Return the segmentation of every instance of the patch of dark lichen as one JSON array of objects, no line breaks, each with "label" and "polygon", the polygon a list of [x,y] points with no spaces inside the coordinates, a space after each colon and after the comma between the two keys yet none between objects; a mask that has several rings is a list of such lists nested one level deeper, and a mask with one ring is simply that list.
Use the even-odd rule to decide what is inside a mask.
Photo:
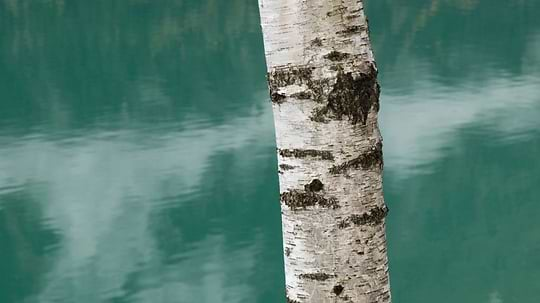
[{"label": "patch of dark lichen", "polygon": [[322,40],[320,38],[316,38],[311,41],[311,45],[314,46],[321,47],[322,45]]},{"label": "patch of dark lichen", "polygon": [[299,99],[310,99],[312,95],[312,94],[306,91],[302,91],[291,95],[291,97],[293,97]]},{"label": "patch of dark lichen", "polygon": [[351,34],[359,33],[362,29],[364,27],[357,25],[352,25],[354,26],[349,26],[347,27],[343,30],[336,32],[337,34],[346,35],[353,35]]},{"label": "patch of dark lichen", "polygon": [[308,157],[317,157],[322,159],[323,160],[334,160],[334,158],[333,154],[329,151],[325,151],[309,149],[279,149],[279,155],[283,157],[305,158]]},{"label": "patch of dark lichen", "polygon": [[330,278],[334,277],[334,275],[323,273],[317,272],[319,273],[313,273],[301,274],[300,273],[299,278],[303,279],[307,279],[320,281],[324,281]]},{"label": "patch of dark lichen", "polygon": [[328,101],[327,108],[335,115],[337,119],[342,119],[343,116],[348,117],[353,124],[359,123],[366,124],[368,114],[373,106],[378,112],[379,86],[376,79],[377,75],[376,70],[372,67],[369,72],[359,74],[355,76],[351,73],[338,72],[336,81],[331,92],[328,96]]},{"label": "patch of dark lichen", "polygon": [[319,179],[315,179],[310,182],[310,183],[305,185],[304,188],[306,191],[311,192],[315,192],[320,191],[323,189],[324,185]]},{"label": "patch of dark lichen", "polygon": [[281,104],[285,100],[286,96],[282,94],[275,92],[271,92],[270,97],[271,97],[271,101],[272,103]]},{"label": "patch of dark lichen", "polygon": [[333,61],[341,61],[350,57],[350,54],[348,53],[344,53],[337,51],[334,50],[324,56],[324,58]]},{"label": "patch of dark lichen", "polygon": [[296,84],[298,85],[305,84],[311,80],[312,75],[313,67],[303,66],[297,67],[287,67],[275,69],[268,74],[269,83],[271,87],[281,87]]},{"label": "patch of dark lichen", "polygon": [[285,164],[280,164],[279,167],[280,169],[285,170],[291,170],[295,168],[296,167],[291,165]]},{"label": "patch of dark lichen", "polygon": [[310,115],[310,120],[321,123],[326,123],[330,120],[327,117],[327,115],[329,111],[327,106],[324,106],[324,107],[317,109],[313,110],[311,117]]},{"label": "patch of dark lichen", "polygon": [[327,198],[322,195],[311,192],[305,192],[297,190],[292,190],[287,192],[281,193],[280,198],[281,202],[288,206],[291,210],[305,209],[308,207],[317,205],[321,207],[335,209],[339,207],[337,199],[333,197]]},{"label": "patch of dark lichen", "polygon": [[362,154],[355,158],[345,162],[338,165],[332,166],[328,171],[333,174],[338,174],[343,173],[351,169],[356,169],[360,168],[365,169],[369,169],[375,167],[382,168],[383,164],[384,164],[383,159],[382,143],[379,142],[375,145],[368,151]]},{"label": "patch of dark lichen", "polygon": [[324,102],[326,98],[325,91],[329,90],[329,81],[325,79],[326,80],[313,80],[310,82],[308,84],[309,91],[311,95],[311,99],[316,102],[320,103]]},{"label": "patch of dark lichen", "polygon": [[[354,124],[360,123],[364,125],[366,124],[369,112],[373,107],[377,112],[379,109],[379,97],[380,89],[376,79],[377,73],[373,66],[366,72],[355,75],[350,72],[346,73],[341,70],[338,70],[336,79],[326,99],[328,103],[324,106],[314,110],[310,118],[313,121],[326,123],[331,118],[340,120],[346,117]],[[322,94],[318,97],[322,100]]]},{"label": "patch of dark lichen", "polygon": [[338,296],[343,292],[344,288],[343,286],[338,284],[333,287],[332,292],[337,296]]},{"label": "patch of dark lichen", "polygon": [[356,225],[366,225],[368,224],[373,225],[380,224],[386,216],[388,213],[389,209],[385,206],[383,207],[377,207],[373,209],[368,213],[367,213],[360,215],[353,214],[349,218],[352,223]]},{"label": "patch of dark lichen", "polygon": [[338,227],[342,229],[348,227],[352,224],[357,226],[364,225],[375,225],[380,224],[387,215],[389,211],[388,207],[385,206],[381,207],[376,207],[372,209],[368,212],[360,215],[356,214],[351,215],[345,219],[338,223]]}]

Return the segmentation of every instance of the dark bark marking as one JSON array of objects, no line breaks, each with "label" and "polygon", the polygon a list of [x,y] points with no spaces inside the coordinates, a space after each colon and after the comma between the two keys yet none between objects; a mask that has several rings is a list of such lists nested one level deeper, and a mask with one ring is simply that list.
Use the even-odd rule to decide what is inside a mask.
[{"label": "dark bark marking", "polygon": [[323,273],[317,272],[319,273],[313,273],[301,274],[300,273],[299,278],[303,279],[307,279],[320,281],[324,281],[330,278],[335,277],[335,275],[331,274]]},{"label": "dark bark marking", "polygon": [[373,146],[370,150],[362,154],[355,158],[345,162],[338,165],[332,166],[329,170],[330,173],[335,174],[340,174],[345,172],[351,169],[356,169],[360,168],[365,169],[369,169],[375,167],[382,168],[383,164],[384,164],[383,159],[382,143],[378,142],[377,144]]},{"label": "dark bark marking", "polygon": [[338,296],[343,292],[344,288],[343,286],[338,284],[333,287],[332,292],[337,296]]},{"label": "dark bark marking", "polygon": [[314,110],[311,117],[312,121],[325,123],[331,118],[341,120],[345,116],[354,124],[361,123],[366,124],[368,115],[371,109],[379,110],[379,100],[380,88],[377,82],[377,72],[372,65],[369,71],[355,75],[351,72],[345,73],[340,69],[338,69],[336,80],[327,98],[327,104],[321,108]]},{"label": "dark bark marking", "polygon": [[368,114],[373,106],[377,112],[379,108],[379,102],[378,104],[380,90],[376,79],[377,73],[373,66],[368,72],[355,75],[351,72],[345,73],[338,70],[337,78],[332,90],[328,96],[328,103],[320,114],[325,114],[332,113],[338,119],[342,119],[344,115],[354,124],[361,123],[365,126]]},{"label": "dark bark marking", "polygon": [[288,256],[286,257],[290,256],[290,255],[292,252],[292,248],[288,247],[286,247],[285,250],[285,256]]},{"label": "dark bark marking", "polygon": [[286,297],[286,303],[300,303],[299,301],[295,300],[292,299],[287,296]]},{"label": "dark bark marking", "polygon": [[310,81],[312,76],[312,72],[315,67],[301,66],[296,67],[290,67],[278,68],[271,71],[267,75],[270,86],[274,88],[291,85],[296,84],[304,84]]},{"label": "dark bark marking", "polygon": [[312,94],[306,91],[302,91],[304,92],[300,92],[292,94],[291,97],[293,97],[299,99],[310,99],[312,95]]},{"label": "dark bark marking", "polygon": [[314,157],[318,157],[322,159],[323,160],[334,160],[334,158],[333,154],[329,151],[325,151],[309,149],[279,149],[279,155],[283,157],[292,157],[299,158]]},{"label": "dark bark marking", "polygon": [[279,168],[285,171],[286,170],[291,170],[295,168],[296,167],[291,165],[285,164],[281,164],[280,163]]},{"label": "dark bark marking", "polygon": [[326,106],[321,109],[318,109],[314,110],[310,119],[311,120],[315,122],[323,123],[327,123],[328,121],[327,117],[328,109]]},{"label": "dark bark marking", "polygon": [[322,44],[322,40],[319,38],[315,38],[315,39],[311,41],[311,45],[314,46],[320,47],[324,44]]},{"label": "dark bark marking", "polygon": [[347,219],[343,219],[345,220],[341,220],[338,224],[338,228],[340,229],[343,229],[349,227],[350,225],[349,221]]},{"label": "dark bark marking", "polygon": [[381,223],[388,214],[389,210],[387,206],[381,207],[376,207],[372,209],[368,212],[360,215],[358,214],[353,214],[345,219],[338,223],[338,227],[341,229],[348,227],[352,224],[357,226],[366,225],[377,225]]},{"label": "dark bark marking", "polygon": [[338,15],[342,15],[347,9],[346,7],[342,6],[341,6],[333,10],[326,13],[327,17],[330,17]]},{"label": "dark bark marking", "polygon": [[356,33],[360,33],[361,31],[364,27],[358,25],[354,25],[352,26],[348,26],[343,30],[336,32],[336,34],[347,35],[352,35]]},{"label": "dark bark marking", "polygon": [[337,51],[334,50],[324,56],[325,59],[327,59],[331,61],[341,61],[350,57],[350,54],[348,53],[344,53]]},{"label": "dark bark marking", "polygon": [[291,210],[304,209],[310,206],[318,205],[321,207],[335,209],[339,207],[337,199],[334,197],[327,198],[322,195],[311,192],[305,192],[297,190],[293,190],[279,194],[281,202],[288,206]]},{"label": "dark bark marking", "polygon": [[305,185],[304,188],[307,192],[315,192],[320,191],[323,189],[324,185],[319,179],[314,179],[313,181],[308,184]]},{"label": "dark bark marking", "polygon": [[271,100],[271,102],[274,103],[279,104],[283,103],[286,96],[282,94],[276,92],[272,92],[272,89],[270,94]]},{"label": "dark bark marking", "polygon": [[[327,92],[331,89],[328,79],[317,80],[312,77],[313,70],[317,68],[306,65],[300,66],[289,67],[289,66],[277,68],[268,73],[267,77],[271,96],[282,87],[296,84],[297,85],[306,85],[308,89],[303,92],[296,93],[290,96],[300,99],[311,99],[316,102],[322,102],[326,97]],[[283,99],[279,99],[278,104],[283,102]]]}]

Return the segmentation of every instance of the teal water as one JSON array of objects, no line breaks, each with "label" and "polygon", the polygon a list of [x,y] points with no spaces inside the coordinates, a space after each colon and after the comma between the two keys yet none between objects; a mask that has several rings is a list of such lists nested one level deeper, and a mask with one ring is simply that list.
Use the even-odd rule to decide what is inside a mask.
[{"label": "teal water", "polygon": [[[279,205],[272,117],[266,89],[264,59],[256,1],[176,0],[72,0],[0,0],[0,303],[69,302],[282,303],[284,295]],[[385,143],[385,194],[390,210],[387,229],[394,302],[535,303],[540,301],[540,31],[540,2],[529,0],[368,0],[367,7],[382,89],[380,121]]]}]

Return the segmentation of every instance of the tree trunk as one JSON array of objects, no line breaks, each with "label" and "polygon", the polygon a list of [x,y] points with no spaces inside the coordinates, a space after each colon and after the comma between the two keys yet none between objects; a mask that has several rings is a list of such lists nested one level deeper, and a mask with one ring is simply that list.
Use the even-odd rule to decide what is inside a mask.
[{"label": "tree trunk", "polygon": [[378,128],[377,117],[379,106],[379,87],[376,79],[377,73],[368,35],[368,27],[361,0],[259,0],[268,72],[268,79],[274,115],[278,153],[287,298],[287,302],[353,302],[357,303],[378,302],[391,302],[390,295],[385,233],[385,217],[387,212],[382,193],[382,139]]}]

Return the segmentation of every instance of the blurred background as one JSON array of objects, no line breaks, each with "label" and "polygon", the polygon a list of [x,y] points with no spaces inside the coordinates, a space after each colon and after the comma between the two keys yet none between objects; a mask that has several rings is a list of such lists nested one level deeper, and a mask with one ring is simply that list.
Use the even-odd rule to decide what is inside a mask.
[{"label": "blurred background", "polygon": [[[284,289],[278,188],[272,113],[266,86],[264,54],[256,0],[0,0],[0,303],[99,302],[116,303],[147,302],[269,303],[284,302]],[[540,302],[540,48],[540,2],[533,0],[367,0],[366,4],[382,90],[380,120],[385,143],[385,194],[390,210],[387,225],[393,297],[395,303],[532,303]]]}]

